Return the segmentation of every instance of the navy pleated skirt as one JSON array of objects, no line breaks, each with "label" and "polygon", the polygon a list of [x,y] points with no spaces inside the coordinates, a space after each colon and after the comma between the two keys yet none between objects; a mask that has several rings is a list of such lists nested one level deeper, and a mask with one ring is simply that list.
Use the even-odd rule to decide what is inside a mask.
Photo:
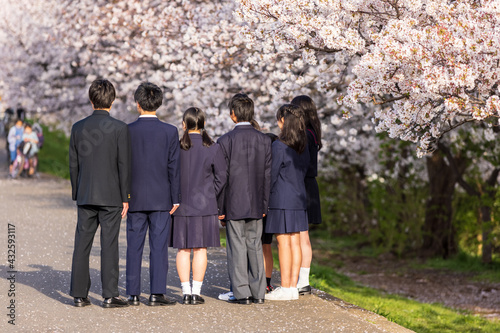
[{"label": "navy pleated skirt", "polygon": [[304,231],[308,230],[308,222],[306,210],[293,210],[273,209],[269,209],[265,229],[265,233],[271,233],[280,234],[297,232]]},{"label": "navy pleated skirt", "polygon": [[172,228],[170,246],[178,249],[197,248],[216,247],[220,247],[219,221],[217,215],[211,215],[209,216],[174,216],[172,223]]}]

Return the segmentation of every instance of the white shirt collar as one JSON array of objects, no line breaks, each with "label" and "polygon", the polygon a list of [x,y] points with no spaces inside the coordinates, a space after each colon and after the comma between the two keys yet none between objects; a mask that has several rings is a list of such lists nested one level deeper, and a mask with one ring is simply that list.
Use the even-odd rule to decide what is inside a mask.
[{"label": "white shirt collar", "polygon": [[157,118],[157,116],[155,115],[140,115],[139,118]]},{"label": "white shirt collar", "polygon": [[251,123],[249,122],[239,122],[235,124],[235,128],[237,126],[247,125],[251,125]]}]

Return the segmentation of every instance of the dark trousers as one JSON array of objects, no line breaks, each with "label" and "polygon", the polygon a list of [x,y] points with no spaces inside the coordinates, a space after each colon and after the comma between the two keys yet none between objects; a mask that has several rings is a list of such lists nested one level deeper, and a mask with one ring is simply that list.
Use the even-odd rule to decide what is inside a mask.
[{"label": "dark trousers", "polygon": [[168,211],[153,211],[149,212],[127,212],[127,252],[126,275],[126,293],[129,295],[141,295],[141,274],[142,258],[145,241],[146,233],[149,227],[150,267],[150,294],[166,294],[167,274],[169,265],[168,262],[168,242],[170,237],[171,223],[171,217]]},{"label": "dark trousers", "polygon": [[122,207],[110,207],[86,205],[78,206],[78,217],[75,235],[75,243],[72,264],[70,295],[74,297],[87,297],[91,284],[89,268],[89,258],[95,234],[99,224],[101,228],[100,240],[101,242],[101,270],[102,296],[106,298],[118,296],[118,282],[119,270],[118,263],[119,259],[118,248],[118,240],[120,228],[121,216]]},{"label": "dark trousers", "polygon": [[248,219],[243,220],[229,220],[227,223],[227,242],[226,246],[227,250],[229,276],[234,297],[238,299],[249,297],[263,299],[265,295],[265,289],[266,285],[261,238],[262,234],[262,220]]}]

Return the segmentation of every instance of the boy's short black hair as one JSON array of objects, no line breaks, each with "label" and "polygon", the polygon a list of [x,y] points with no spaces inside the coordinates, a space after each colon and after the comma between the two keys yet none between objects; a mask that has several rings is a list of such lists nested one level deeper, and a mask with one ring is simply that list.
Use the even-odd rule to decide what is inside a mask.
[{"label": "boy's short black hair", "polygon": [[95,109],[109,109],[115,99],[116,95],[115,89],[112,83],[105,79],[98,79],[93,81],[89,89],[89,98],[93,105]]},{"label": "boy's short black hair", "polygon": [[244,121],[249,122],[253,120],[254,114],[254,104],[253,100],[249,98],[246,94],[240,93],[234,95],[230,101],[229,104],[230,113],[234,113],[236,117],[238,122],[242,122]]},{"label": "boy's short black hair", "polygon": [[151,112],[155,111],[162,105],[163,97],[163,93],[161,89],[156,85],[152,83],[148,82],[142,82],[135,91],[134,95],[134,99],[140,106],[143,110]]}]

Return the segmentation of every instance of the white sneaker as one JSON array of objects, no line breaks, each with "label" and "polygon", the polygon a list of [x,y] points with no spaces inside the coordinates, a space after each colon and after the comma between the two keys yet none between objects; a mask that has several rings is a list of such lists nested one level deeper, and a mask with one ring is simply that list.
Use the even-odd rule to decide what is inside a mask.
[{"label": "white sneaker", "polygon": [[298,300],[299,298],[299,293],[298,288],[294,287],[290,288],[291,290],[291,299],[294,300]]},{"label": "white sneaker", "polygon": [[233,296],[233,292],[231,291],[224,293],[218,295],[218,299],[221,300],[226,301],[230,300],[228,299]]},{"label": "white sneaker", "polygon": [[265,300],[278,301],[283,301],[292,300],[292,293],[290,288],[285,288],[279,287],[277,288],[276,288],[271,292],[265,295]]}]

